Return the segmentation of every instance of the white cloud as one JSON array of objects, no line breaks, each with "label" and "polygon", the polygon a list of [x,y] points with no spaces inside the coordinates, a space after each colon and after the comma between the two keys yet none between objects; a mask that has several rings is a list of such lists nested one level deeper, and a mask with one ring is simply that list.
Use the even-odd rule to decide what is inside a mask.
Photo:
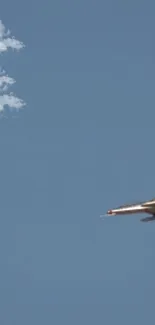
[{"label": "white cloud", "polygon": [[6,75],[2,75],[1,77],[0,75],[0,92],[4,92],[8,90],[9,85],[13,85],[15,82],[16,81],[12,78]]},{"label": "white cloud", "polygon": [[19,109],[23,108],[25,105],[24,101],[15,96],[11,93],[8,95],[9,94],[4,94],[1,96],[0,97],[0,112],[4,110],[4,106],[6,105],[10,107],[12,109],[14,108]]},{"label": "white cloud", "polygon": [[[13,85],[16,81],[12,78],[8,76],[4,70],[0,72],[0,112],[4,111],[5,106],[7,106],[11,109],[20,109],[24,107],[25,105],[24,101],[17,97],[12,93],[8,93],[8,88]],[[0,53],[3,53],[9,49],[9,48],[13,50],[21,50],[25,45],[14,37],[9,37],[11,33],[9,30],[7,32],[1,20],[0,21]]]},{"label": "white cloud", "polygon": [[8,51],[6,50],[9,48],[13,48],[11,49],[19,50],[25,47],[24,43],[18,40],[14,38],[16,37],[7,37],[12,33],[8,30],[7,32],[5,28],[5,27],[0,19],[0,52]]}]

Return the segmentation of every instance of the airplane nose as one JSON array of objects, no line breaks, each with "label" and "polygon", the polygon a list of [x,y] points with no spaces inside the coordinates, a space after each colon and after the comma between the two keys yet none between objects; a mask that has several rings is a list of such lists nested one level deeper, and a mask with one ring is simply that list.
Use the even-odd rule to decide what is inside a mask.
[{"label": "airplane nose", "polygon": [[113,214],[112,210],[108,210],[107,214],[109,215]]}]

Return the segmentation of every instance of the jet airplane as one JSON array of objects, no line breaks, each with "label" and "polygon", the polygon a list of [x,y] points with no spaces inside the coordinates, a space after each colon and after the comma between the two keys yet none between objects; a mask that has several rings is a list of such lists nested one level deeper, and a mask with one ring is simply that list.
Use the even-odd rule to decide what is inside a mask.
[{"label": "jet airplane", "polygon": [[140,213],[146,213],[152,216],[148,217],[142,219],[140,220],[144,222],[151,221],[155,220],[155,198],[152,199],[148,201],[145,201],[132,204],[128,204],[120,206],[116,208],[108,210],[107,212],[107,216],[124,215]]}]

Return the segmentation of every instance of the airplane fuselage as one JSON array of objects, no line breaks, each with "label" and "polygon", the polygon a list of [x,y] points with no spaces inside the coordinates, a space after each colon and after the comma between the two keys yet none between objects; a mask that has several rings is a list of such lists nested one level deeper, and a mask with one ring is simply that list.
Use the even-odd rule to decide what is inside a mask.
[{"label": "airplane fuselage", "polygon": [[123,208],[117,208],[110,210],[108,210],[107,214],[110,215],[121,215],[128,214],[143,213],[149,213],[148,209],[139,205],[136,205],[138,206]]},{"label": "airplane fuselage", "polygon": [[155,200],[150,200],[152,201],[148,201],[136,204],[127,205],[121,206],[117,208],[112,209],[107,211],[107,214],[112,216],[117,215],[135,214],[138,213],[146,213],[150,214],[155,215]]}]

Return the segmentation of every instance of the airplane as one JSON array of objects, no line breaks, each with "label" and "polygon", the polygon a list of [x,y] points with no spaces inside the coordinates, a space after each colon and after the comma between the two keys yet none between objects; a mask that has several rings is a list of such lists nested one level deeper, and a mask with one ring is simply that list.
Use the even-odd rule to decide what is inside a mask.
[{"label": "airplane", "polygon": [[107,216],[124,215],[140,213],[146,213],[151,215],[150,217],[146,217],[139,220],[145,222],[146,222],[155,220],[155,198],[152,199],[148,201],[141,202],[132,204],[128,204],[120,206],[117,208],[111,209],[107,211]]}]

